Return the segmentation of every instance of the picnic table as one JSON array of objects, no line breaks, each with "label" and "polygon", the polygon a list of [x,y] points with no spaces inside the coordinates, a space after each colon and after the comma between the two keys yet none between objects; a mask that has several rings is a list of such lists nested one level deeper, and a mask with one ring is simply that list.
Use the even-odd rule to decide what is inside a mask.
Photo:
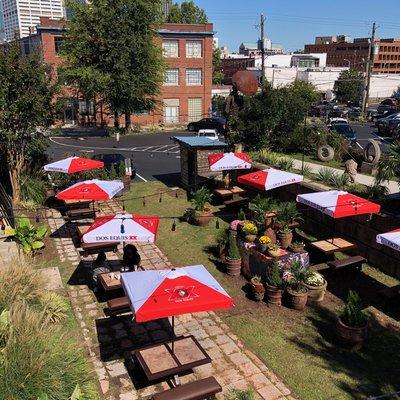
[{"label": "picnic table", "polygon": [[103,273],[98,276],[98,280],[101,284],[103,288],[106,292],[115,290],[122,289],[122,286],[120,278],[120,272],[105,272],[107,273]]},{"label": "picnic table", "polygon": [[211,363],[211,359],[194,336],[190,336],[177,338],[174,341],[174,351],[172,351],[172,341],[168,341],[160,343],[149,345],[131,352],[132,358],[138,361],[146,376],[149,381],[153,381],[162,378],[171,377],[191,370],[195,367]]},{"label": "picnic table", "polygon": [[84,200],[63,200],[65,207],[66,208],[70,210],[72,209],[79,208],[89,208],[92,203],[92,201]]},{"label": "picnic table", "polygon": [[243,196],[246,194],[246,190],[243,189],[237,186],[234,186],[230,188],[218,189],[214,189],[213,192],[216,196],[222,198],[222,199],[231,198],[238,198]]},{"label": "picnic table", "polygon": [[357,247],[355,244],[349,241],[342,238],[334,237],[336,238],[330,239],[321,240],[310,242],[311,246],[326,255],[331,255],[337,252],[343,252],[356,249]]}]

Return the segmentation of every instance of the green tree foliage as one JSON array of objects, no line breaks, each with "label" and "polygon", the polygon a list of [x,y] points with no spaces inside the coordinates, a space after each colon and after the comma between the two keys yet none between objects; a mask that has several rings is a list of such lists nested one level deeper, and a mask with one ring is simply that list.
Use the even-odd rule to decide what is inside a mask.
[{"label": "green tree foliage", "polygon": [[357,103],[361,101],[362,97],[364,83],[364,79],[362,73],[356,70],[351,69],[342,72],[339,76],[338,80],[335,83],[334,88],[338,101],[344,103],[350,102]]},{"label": "green tree foliage", "polygon": [[221,61],[221,51],[219,48],[215,48],[213,52],[213,65],[212,80],[213,84],[217,85],[221,85],[224,75],[221,69],[222,62]]},{"label": "green tree foliage", "polygon": [[[136,0],[93,0],[89,8],[74,0],[70,5],[73,10],[73,18],[69,23],[69,27],[64,46],[64,53],[67,66],[64,71],[65,76],[77,86],[84,95],[92,98],[97,95],[104,99],[108,105],[111,112],[118,116],[125,113],[126,127],[130,129],[130,117],[132,113],[141,111],[154,109],[157,103],[155,97],[160,93],[160,86],[163,81],[163,71],[164,63],[161,50],[155,43],[157,36],[157,30],[160,19],[160,1]],[[115,124],[119,125],[119,117]]]},{"label": "green tree foliage", "polygon": [[379,161],[378,166],[378,171],[375,182],[377,186],[378,186],[390,180],[397,180],[400,188],[400,140],[392,144],[388,149],[386,157]]},{"label": "green tree foliage", "polygon": [[21,177],[28,169],[32,168],[32,162],[29,158],[29,154],[34,154],[35,142],[42,140],[43,135],[38,128],[48,126],[52,117],[52,99],[57,87],[51,83],[51,77],[47,67],[43,64],[39,52],[33,53],[27,56],[21,56],[19,41],[14,41],[5,45],[0,53],[0,151],[2,163],[7,166],[11,185],[14,205],[20,203],[21,197]]},{"label": "green tree foliage", "polygon": [[267,147],[278,150],[282,148],[282,144],[287,141],[288,135],[295,131],[304,120],[312,103],[318,100],[319,96],[314,86],[306,82],[300,81],[296,81],[285,87],[275,89],[269,84],[265,85],[265,90],[251,97],[246,97],[244,103],[244,107],[239,114],[238,123],[238,132],[232,140],[244,143],[251,149],[258,149]]},{"label": "green tree foliage", "polygon": [[167,21],[169,23],[195,24],[207,24],[208,20],[207,16],[204,10],[196,5],[193,1],[185,1],[180,4],[176,3],[172,5]]}]

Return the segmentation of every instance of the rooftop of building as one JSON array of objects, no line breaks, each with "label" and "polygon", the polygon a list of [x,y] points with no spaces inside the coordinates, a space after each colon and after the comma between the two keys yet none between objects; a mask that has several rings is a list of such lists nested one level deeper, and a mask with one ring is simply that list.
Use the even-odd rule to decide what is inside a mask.
[{"label": "rooftop of building", "polygon": [[225,148],[228,144],[224,142],[219,140],[211,139],[207,137],[200,137],[194,136],[190,137],[184,136],[174,136],[173,140],[184,146],[188,147],[207,148]]}]

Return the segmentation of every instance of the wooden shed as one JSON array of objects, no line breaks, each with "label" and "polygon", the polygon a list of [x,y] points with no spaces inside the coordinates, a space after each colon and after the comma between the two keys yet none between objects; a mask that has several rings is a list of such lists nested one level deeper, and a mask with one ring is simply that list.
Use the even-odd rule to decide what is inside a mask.
[{"label": "wooden shed", "polygon": [[172,139],[179,144],[180,148],[181,178],[181,182],[184,187],[189,188],[187,187],[195,188],[197,184],[211,177],[222,177],[222,172],[211,172],[208,163],[208,156],[214,153],[218,153],[226,151],[228,144],[219,140],[211,139],[207,137],[195,137],[177,136]]}]

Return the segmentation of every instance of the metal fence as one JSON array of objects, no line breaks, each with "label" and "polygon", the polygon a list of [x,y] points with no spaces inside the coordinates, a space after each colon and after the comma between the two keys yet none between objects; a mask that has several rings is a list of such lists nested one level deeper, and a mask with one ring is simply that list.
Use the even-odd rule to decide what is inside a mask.
[{"label": "metal fence", "polygon": [[7,192],[2,184],[0,182],[0,218],[3,218],[10,226],[15,227],[15,222],[12,204],[12,201],[11,197]]}]

